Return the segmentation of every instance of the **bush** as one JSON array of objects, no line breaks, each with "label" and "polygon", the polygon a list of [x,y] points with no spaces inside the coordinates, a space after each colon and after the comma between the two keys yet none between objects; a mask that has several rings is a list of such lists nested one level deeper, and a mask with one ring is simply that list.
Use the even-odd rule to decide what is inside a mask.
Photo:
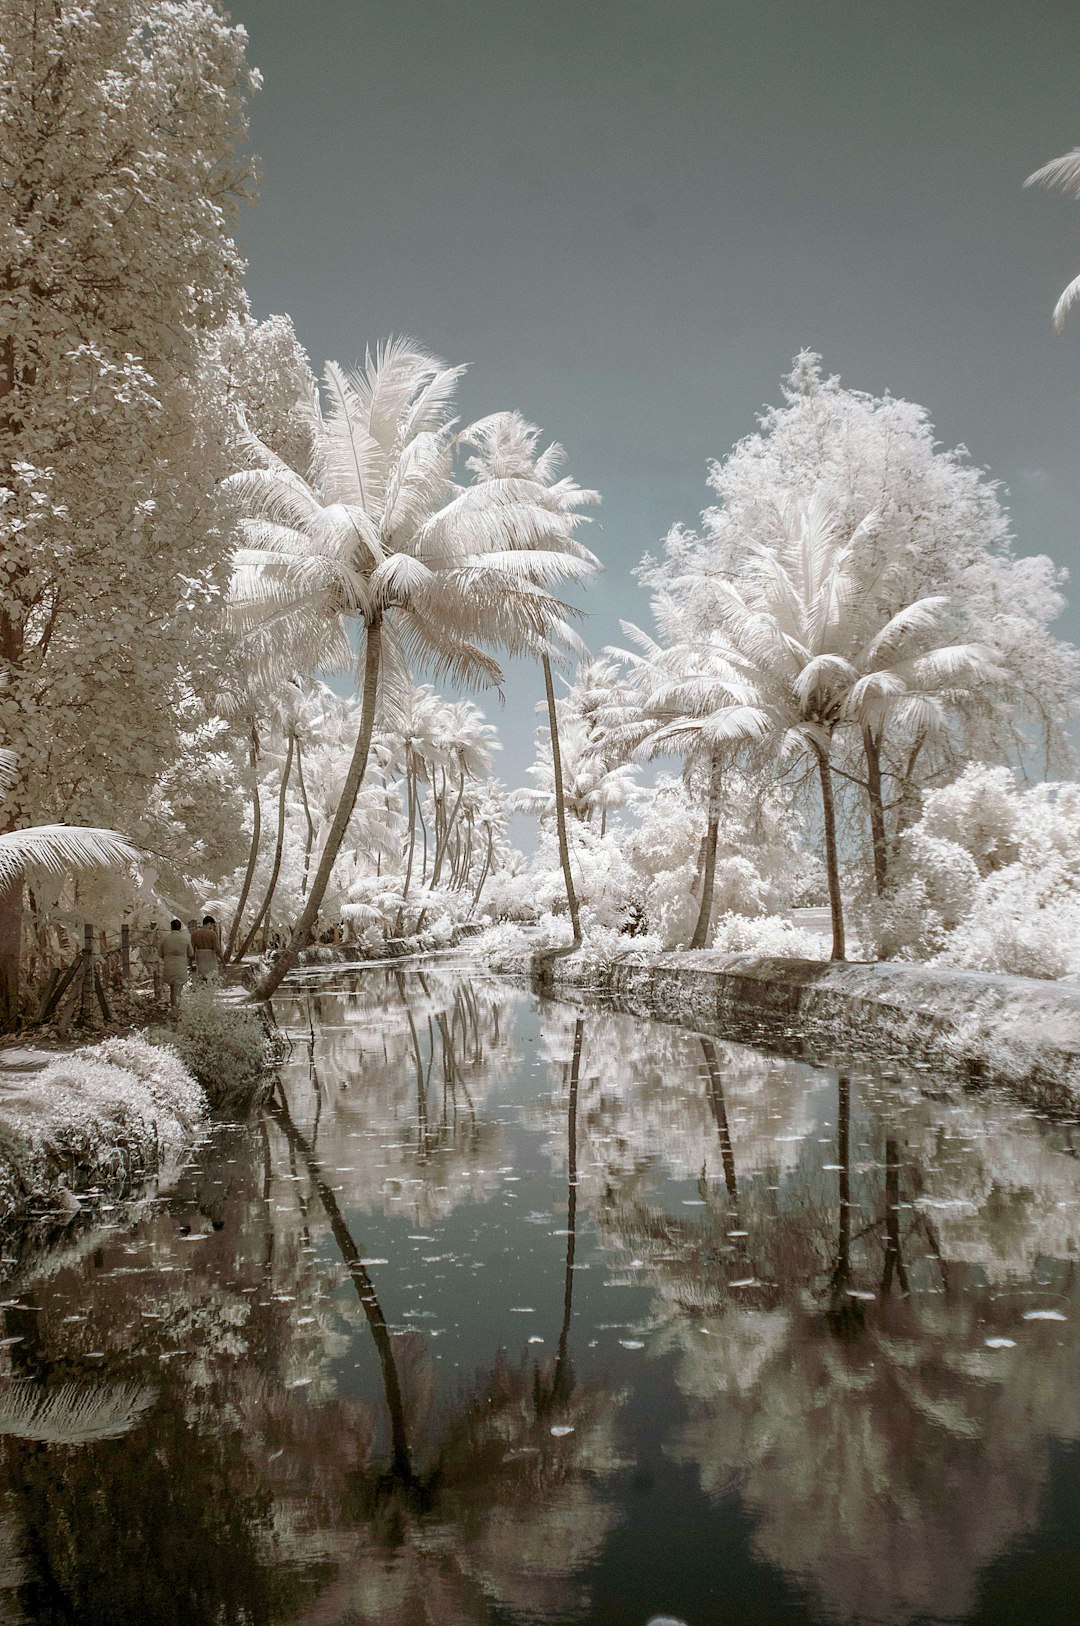
[{"label": "bush", "polygon": [[750,953],[759,955],[820,960],[823,956],[822,941],[784,917],[776,916],[748,917],[728,911],[715,924],[712,946],[719,953]]},{"label": "bush", "polygon": [[246,1113],[260,1094],[270,1087],[273,1062],[272,1048],[260,1014],[253,1008],[224,1003],[212,983],[191,983],[184,991],[174,1027],[151,1036],[174,1047],[185,1066],[204,1088],[214,1110],[232,1113]]},{"label": "bush", "polygon": [[884,958],[923,960],[958,968],[1049,979],[1080,976],[1080,791],[1073,783],[1020,788],[1008,768],[970,765],[953,784],[924,793],[921,819],[902,834],[886,897],[864,903],[859,919],[860,934]]}]

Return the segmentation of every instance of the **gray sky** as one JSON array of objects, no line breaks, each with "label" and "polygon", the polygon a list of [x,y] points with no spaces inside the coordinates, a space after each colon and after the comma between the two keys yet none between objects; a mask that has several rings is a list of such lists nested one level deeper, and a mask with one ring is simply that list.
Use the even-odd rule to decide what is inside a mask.
[{"label": "gray sky", "polygon": [[[1077,438],[1080,427],[1080,315],[1062,338],[1048,317],[1060,289],[1080,268],[1080,205],[1021,185],[1030,170],[1080,142],[1080,4],[1064,0],[390,0],[233,0],[266,83],[252,110],[252,144],[263,160],[262,200],[240,223],[255,314],[288,311],[317,369],[328,356],[349,364],[388,332],[407,332],[451,362],[469,362],[463,416],[516,406],[566,446],[573,475],[605,496],[589,540],[608,568],[588,595],[587,641],[596,649],[619,638],[618,617],[647,621],[647,606],[629,571],[677,519],[693,523],[707,500],[706,465],[748,431],[799,347],[811,346],[851,387],[903,395],[927,406],[944,444],[961,443],[1007,487],[1020,552],[1048,552],[1079,575]],[[480,697],[507,743],[498,770],[516,785],[529,758],[539,673],[512,671],[504,710]],[[1080,588],[1061,631],[1080,640]]]}]

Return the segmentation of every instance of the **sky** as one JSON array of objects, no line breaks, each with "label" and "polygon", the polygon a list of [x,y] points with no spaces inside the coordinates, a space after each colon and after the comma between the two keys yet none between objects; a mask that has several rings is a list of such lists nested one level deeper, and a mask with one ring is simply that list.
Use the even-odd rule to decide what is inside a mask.
[{"label": "sky", "polygon": [[[594,651],[621,640],[620,616],[648,625],[648,605],[630,572],[676,521],[692,524],[708,501],[707,465],[749,432],[800,348],[811,347],[850,387],[905,396],[927,406],[943,445],[961,444],[1006,487],[1019,553],[1048,553],[1078,578],[1062,634],[1080,641],[1080,313],[1062,336],[1049,319],[1059,291],[1080,269],[1080,204],[1021,184],[1035,167],[1080,143],[1080,7],[1075,0],[471,0],[233,0],[265,84],[252,106],[251,145],[261,160],[261,199],[238,223],[254,314],[289,313],[317,371],[329,357],[350,365],[388,333],[407,333],[450,362],[470,364],[460,401],[463,419],[515,407],[567,448],[569,472],[604,497],[586,540],[606,566],[587,594],[583,634]],[[509,669],[505,705],[480,697],[505,740],[497,771],[510,785],[523,784],[542,681],[535,667]]]}]

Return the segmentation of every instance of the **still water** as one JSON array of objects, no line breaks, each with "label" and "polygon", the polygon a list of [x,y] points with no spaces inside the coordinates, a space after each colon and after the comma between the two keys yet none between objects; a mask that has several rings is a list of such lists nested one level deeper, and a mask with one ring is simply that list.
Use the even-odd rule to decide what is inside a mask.
[{"label": "still water", "polygon": [[1080,1203],[1075,1124],[1050,1123],[1002,1099],[949,1093],[927,1072],[809,1066],[604,1010],[552,1004],[448,960],[401,972],[340,973],[283,990],[276,1010],[294,1045],[281,1094],[255,1124],[217,1127],[173,1192],[105,1214],[105,1225],[9,1278],[0,1328],[0,1622],[457,1626],[579,1622],[642,1626],[658,1615],[684,1622],[1071,1622],[1080,1617],[1080,1311],[1076,1274]]}]

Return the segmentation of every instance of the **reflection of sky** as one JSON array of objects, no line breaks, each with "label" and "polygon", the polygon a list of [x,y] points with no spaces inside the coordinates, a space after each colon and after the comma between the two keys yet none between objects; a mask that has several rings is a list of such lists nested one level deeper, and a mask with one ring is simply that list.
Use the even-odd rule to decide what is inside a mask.
[{"label": "reflection of sky", "polygon": [[[417,1474],[444,1463],[427,1512],[401,1502],[402,1539],[393,1546],[375,1488],[390,1445],[380,1361],[304,1157],[273,1116],[263,1128],[219,1133],[175,1194],[99,1236],[98,1245],[11,1292],[36,1311],[7,1310],[2,1360],[15,1372],[135,1378],[177,1395],[193,1439],[229,1428],[274,1512],[259,1542],[307,1577],[308,1621],[581,1621],[614,1626],[666,1611],[689,1621],[713,1618],[718,1593],[748,1621],[865,1618],[869,1596],[882,1621],[933,1615],[935,1565],[944,1607],[967,1608],[981,1566],[1014,1542],[1045,1556],[1062,1501],[1041,1512],[1052,1442],[1074,1438],[1076,1341],[1071,1264],[1080,1230],[1069,1136],[996,1099],[935,1099],[923,1078],[853,1078],[850,1131],[853,1313],[829,1331],[830,1279],[837,1242],[838,1075],[714,1042],[738,1188],[734,1227],[702,1044],[694,1035],[603,1011],[583,1012],[577,1094],[577,1223],[567,1389],[538,1417],[538,1396],[555,1383],[567,1266],[567,1112],[577,1013],[484,978],[463,998],[459,972],[436,965],[404,976],[409,1015],[382,971],[320,997],[316,1092],[304,1043],[306,994],[282,993],[277,1012],[295,1041],[285,1080],[294,1124],[350,1230],[389,1328]],[[475,1116],[421,1159],[409,1016],[438,1081],[444,1019]],[[882,1296],[885,1136],[897,1142],[899,1227],[912,1294]],[[442,1614],[415,1613],[429,1585]],[[414,1179],[431,1202],[402,1200]],[[8,1518],[20,1518],[17,1471]]]},{"label": "reflection of sky", "polygon": [[[233,0],[266,84],[253,106],[252,143],[263,159],[262,201],[238,222],[255,313],[290,311],[318,370],[328,356],[350,365],[388,332],[409,332],[454,363],[471,363],[461,399],[464,418],[515,405],[567,446],[573,473],[605,496],[593,540],[608,572],[589,592],[589,644],[621,643],[618,616],[644,621],[647,612],[629,570],[678,521],[694,523],[707,498],[706,465],[749,431],[800,346],[816,348],[852,388],[900,394],[927,405],[945,445],[963,444],[1008,487],[1021,549],[1076,566],[1077,324],[1059,339],[1048,313],[1078,264],[1077,206],[1021,187],[1029,171],[1075,144],[1080,13],[1070,0],[968,7],[916,0],[888,6],[778,0],[766,5],[626,0],[377,4],[375,0],[322,0],[299,15],[295,0]],[[498,771],[519,785],[529,757],[537,672],[521,666],[511,673],[506,711],[492,709],[508,746]]]}]

